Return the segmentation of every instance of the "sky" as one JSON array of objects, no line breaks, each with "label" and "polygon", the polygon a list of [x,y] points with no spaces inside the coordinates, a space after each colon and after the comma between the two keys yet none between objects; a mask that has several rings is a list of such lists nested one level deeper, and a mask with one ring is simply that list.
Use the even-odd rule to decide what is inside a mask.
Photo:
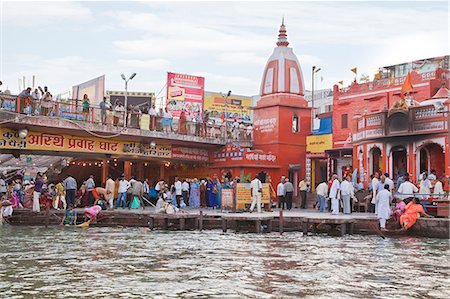
[{"label": "sky", "polygon": [[347,1],[343,2],[307,1],[269,2],[263,1],[201,2],[113,1],[34,1],[28,2],[0,0],[1,29],[0,78],[3,82],[2,91],[8,87],[14,94],[19,91],[18,79],[24,76],[31,86],[31,76],[36,75],[37,85],[47,85],[53,94],[67,92],[74,85],[105,74],[107,90],[123,90],[125,85],[119,74],[130,75],[136,71],[137,75],[129,84],[129,91],[154,92],[165,97],[166,72],[173,72],[205,76],[205,90],[245,95],[257,95],[265,65],[275,46],[281,20],[284,15],[289,42],[301,65],[307,90],[311,85],[311,69],[314,64],[321,69],[316,78],[316,88],[330,88],[340,80],[344,80],[344,86],[355,78],[350,68],[358,67],[358,73],[372,76],[381,67],[450,53],[449,36],[449,1],[397,1],[381,2]]}]

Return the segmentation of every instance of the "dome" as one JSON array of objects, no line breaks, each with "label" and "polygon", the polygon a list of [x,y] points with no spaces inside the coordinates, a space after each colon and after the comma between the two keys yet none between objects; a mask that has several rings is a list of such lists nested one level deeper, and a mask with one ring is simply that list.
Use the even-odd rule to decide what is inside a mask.
[{"label": "dome", "polygon": [[287,39],[286,29],[283,21],[279,30],[277,45],[267,63],[264,71],[260,91],[260,95],[262,96],[279,93],[294,94],[304,96],[304,84],[302,71],[296,56],[293,52],[292,48],[288,47],[289,43]]}]

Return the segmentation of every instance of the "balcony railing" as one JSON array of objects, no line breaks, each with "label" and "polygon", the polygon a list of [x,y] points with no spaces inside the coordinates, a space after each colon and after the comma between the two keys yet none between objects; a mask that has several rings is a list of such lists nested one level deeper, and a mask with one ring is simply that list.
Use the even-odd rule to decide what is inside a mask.
[{"label": "balcony railing", "polygon": [[[228,142],[236,142],[246,147],[251,147],[253,132],[247,128],[235,129],[231,127],[231,123],[223,124],[217,124],[213,119],[206,119],[199,122],[193,121],[180,121],[174,118],[166,118],[159,116],[150,116],[139,111],[128,111],[126,116],[124,111],[116,111],[112,109],[102,109],[95,105],[83,110],[80,101],[54,101],[48,102],[36,101],[29,99],[24,100],[14,96],[0,95],[0,109],[9,113],[11,121],[27,123],[44,126],[65,127],[69,129],[81,128],[93,131],[102,131],[112,133],[121,133],[127,135],[139,135],[145,137],[150,137],[202,142],[217,144],[224,144]],[[21,114],[24,118],[16,118]]]}]

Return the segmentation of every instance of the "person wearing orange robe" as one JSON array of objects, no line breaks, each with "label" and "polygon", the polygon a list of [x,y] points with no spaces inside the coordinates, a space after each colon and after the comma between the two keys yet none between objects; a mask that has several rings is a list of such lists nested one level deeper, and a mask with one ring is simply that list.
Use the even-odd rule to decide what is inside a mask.
[{"label": "person wearing orange robe", "polygon": [[426,214],[424,210],[422,205],[420,203],[420,199],[416,198],[414,200],[409,203],[408,204],[405,208],[406,209],[404,213],[400,216],[400,224],[404,230],[407,230],[412,227],[420,216],[428,217],[432,217],[433,216]]}]

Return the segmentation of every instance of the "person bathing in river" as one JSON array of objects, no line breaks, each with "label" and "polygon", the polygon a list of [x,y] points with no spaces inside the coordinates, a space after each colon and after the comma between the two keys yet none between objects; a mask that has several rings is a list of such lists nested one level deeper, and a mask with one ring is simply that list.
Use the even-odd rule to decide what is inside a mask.
[{"label": "person bathing in river", "polygon": [[76,225],[77,218],[77,214],[75,210],[74,211],[73,206],[71,203],[68,208],[65,212],[65,214],[62,220],[61,225]]},{"label": "person bathing in river", "polygon": [[420,203],[420,199],[418,198],[414,198],[414,200],[409,203],[406,207],[404,214],[400,216],[400,224],[404,230],[408,230],[410,228],[416,223],[417,219],[421,216],[432,218],[432,216],[426,213],[425,212],[423,207]]}]

